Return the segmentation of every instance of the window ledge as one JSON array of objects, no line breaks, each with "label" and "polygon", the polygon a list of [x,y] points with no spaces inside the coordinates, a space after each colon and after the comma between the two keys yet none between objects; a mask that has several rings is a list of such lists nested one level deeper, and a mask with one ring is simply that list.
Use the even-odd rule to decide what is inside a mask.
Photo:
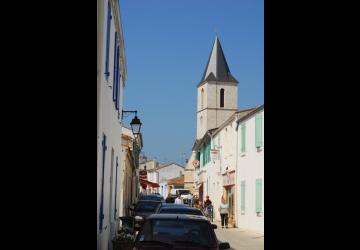
[{"label": "window ledge", "polygon": [[263,151],[263,146],[259,146],[261,147],[257,147],[257,152],[259,152]]},{"label": "window ledge", "polygon": [[257,216],[258,217],[262,217],[263,215],[263,213],[261,212],[256,212]]},{"label": "window ledge", "polygon": [[239,155],[242,157],[246,156],[246,153],[244,152]]}]

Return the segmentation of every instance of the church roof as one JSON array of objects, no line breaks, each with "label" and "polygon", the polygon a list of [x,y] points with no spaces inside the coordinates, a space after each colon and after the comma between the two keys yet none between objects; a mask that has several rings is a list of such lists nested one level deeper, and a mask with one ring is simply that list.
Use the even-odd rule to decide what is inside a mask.
[{"label": "church roof", "polygon": [[238,82],[232,75],[229,68],[225,57],[219,40],[217,36],[216,36],[214,44],[211,52],[202,78],[198,86],[207,81],[212,81],[229,82],[238,83]]}]

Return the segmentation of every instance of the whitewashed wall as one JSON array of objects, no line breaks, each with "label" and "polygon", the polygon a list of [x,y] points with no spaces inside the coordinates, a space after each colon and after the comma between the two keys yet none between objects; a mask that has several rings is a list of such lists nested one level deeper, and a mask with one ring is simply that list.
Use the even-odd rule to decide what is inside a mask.
[{"label": "whitewashed wall", "polygon": [[160,168],[157,170],[156,170],[159,174],[158,181],[161,182],[166,181],[170,179],[175,178],[180,176],[180,171],[183,175],[184,173],[184,168],[180,166],[175,164],[171,164],[171,165],[161,168]]},{"label": "whitewashed wall", "polygon": [[[229,171],[236,170],[236,147],[237,143],[236,138],[236,122],[234,118],[234,121],[229,124],[220,130],[217,134],[213,136],[211,143],[211,148],[214,148],[215,145],[219,151],[219,155],[215,161],[211,161],[202,168],[206,170],[205,180],[204,185],[204,196],[209,195],[213,203],[215,219],[220,220],[220,215],[218,212],[218,208],[221,202],[221,198],[224,193],[223,180],[222,174],[226,169],[227,166]],[[234,205],[236,208],[236,194],[234,198]],[[235,219],[236,217],[236,211],[235,213]],[[236,186],[236,179],[235,184]]]},{"label": "whitewashed wall", "polygon": [[[256,187],[256,179],[262,178],[262,210],[264,211],[264,146],[259,152],[255,146],[255,115],[245,121],[246,123],[246,150],[245,154],[240,153],[241,137],[241,130],[239,125],[238,136],[238,154],[237,177],[237,205],[237,214],[239,215],[237,224],[241,228],[248,229],[260,232],[264,232],[264,213],[260,217],[255,213],[256,204],[255,206],[256,197],[255,193]],[[240,204],[241,200],[241,189],[240,185],[241,181],[245,181],[245,214],[241,214]],[[263,146],[264,144],[264,112],[261,110],[263,125]]]},{"label": "whitewashed wall", "polygon": [[[113,78],[114,46],[115,22],[119,22],[119,19],[112,18],[110,42],[109,61],[109,66],[110,76],[108,81],[106,81],[104,72],[105,68],[105,54],[107,15],[107,10],[108,6],[107,1],[98,0],[98,36],[97,91],[97,109],[98,113],[97,122],[97,146],[98,144],[97,182],[97,250],[108,250],[108,245],[114,235],[117,224],[114,218],[115,200],[115,190],[116,188],[117,200],[116,207],[119,209],[121,202],[121,191],[120,186],[121,172],[118,167],[118,177],[115,176],[116,170],[116,157],[118,157],[118,164],[121,165],[122,158],[121,147],[121,125],[118,119],[119,115],[115,108],[112,98],[113,94],[112,88]],[[102,146],[103,134],[106,134],[106,143],[107,149],[105,155],[104,184],[103,212],[104,216],[102,230],[99,230],[99,215],[101,195],[102,171]],[[120,84],[119,111],[122,107],[123,79],[121,77]],[[117,16],[119,16],[119,11],[118,1],[112,1],[113,10],[117,11]],[[111,154],[113,148],[114,155],[113,168],[111,166]],[[117,178],[118,187],[115,187],[115,179]],[[125,70],[125,64],[121,64],[121,68]],[[111,189],[113,194],[110,198]],[[116,217],[120,216],[117,211]],[[116,25],[119,29],[119,23]],[[123,71],[123,76],[126,76]],[[111,183],[111,176],[113,177]]]}]

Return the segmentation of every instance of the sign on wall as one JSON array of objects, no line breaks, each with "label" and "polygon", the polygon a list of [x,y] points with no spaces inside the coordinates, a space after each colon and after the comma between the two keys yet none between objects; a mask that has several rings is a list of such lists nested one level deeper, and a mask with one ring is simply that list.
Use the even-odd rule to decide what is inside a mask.
[{"label": "sign on wall", "polygon": [[199,161],[195,159],[195,161],[194,159],[192,163],[194,167],[198,167],[200,164],[200,162]]},{"label": "sign on wall", "polygon": [[142,179],[148,180],[147,179],[147,171],[145,170],[140,170],[139,174],[139,178]]},{"label": "sign on wall", "polygon": [[227,186],[234,185],[235,183],[235,171],[231,171],[233,172],[226,172],[223,176],[223,186]]}]

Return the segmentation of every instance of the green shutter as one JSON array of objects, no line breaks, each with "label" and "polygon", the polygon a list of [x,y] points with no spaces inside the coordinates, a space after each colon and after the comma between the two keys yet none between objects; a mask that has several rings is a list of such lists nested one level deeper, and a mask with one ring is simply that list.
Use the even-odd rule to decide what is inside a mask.
[{"label": "green shutter", "polygon": [[205,148],[206,160],[205,162],[207,165],[208,161],[208,143],[207,142]]},{"label": "green shutter", "polygon": [[204,166],[206,164],[207,160],[206,147],[206,145],[204,145]]},{"label": "green shutter", "polygon": [[205,144],[205,164],[207,164],[208,160],[207,148],[208,148],[207,144]]},{"label": "green shutter", "polygon": [[208,154],[209,156],[209,163],[211,160],[211,142],[209,142]]},{"label": "green shutter", "polygon": [[200,161],[200,152],[196,152],[196,160]]},{"label": "green shutter", "polygon": [[244,212],[245,210],[245,181],[241,181],[241,211]]},{"label": "green shutter", "polygon": [[244,122],[242,125],[241,123],[241,152],[244,153],[246,149],[246,126]]},{"label": "green shutter", "polygon": [[205,155],[204,144],[201,149],[202,159],[202,166],[206,165],[205,164]]},{"label": "green shutter", "polygon": [[263,146],[262,137],[262,115],[261,113],[257,113],[255,117],[255,129],[256,147],[259,147]]},{"label": "green shutter", "polygon": [[256,211],[257,213],[261,213],[262,211],[262,179],[256,179]]},{"label": "green shutter", "polygon": [[206,165],[208,161],[208,157],[207,150],[208,146],[209,145],[205,144],[205,163]]}]

